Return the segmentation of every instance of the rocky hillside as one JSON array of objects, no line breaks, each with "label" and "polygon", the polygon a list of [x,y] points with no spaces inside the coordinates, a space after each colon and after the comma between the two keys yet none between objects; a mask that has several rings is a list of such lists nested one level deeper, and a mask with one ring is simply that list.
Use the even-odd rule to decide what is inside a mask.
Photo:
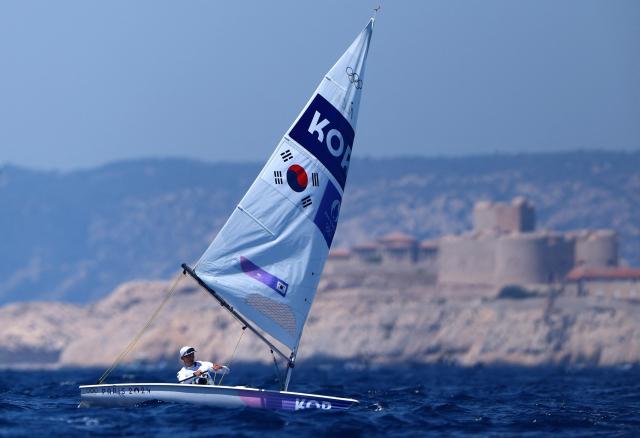
[{"label": "rocky hillside", "polygon": [[[94,169],[66,173],[33,171],[9,166],[0,169],[0,231],[2,239],[0,254],[0,303],[40,299],[82,303],[92,302],[104,296],[120,283],[138,278],[168,278],[176,272],[180,263],[193,261],[201,254],[255,177],[260,167],[256,164],[205,163],[168,159],[120,162]],[[354,156],[334,246],[345,245],[375,238],[390,231],[401,230],[423,239],[469,229],[472,204],[481,199],[508,201],[517,194],[529,197],[537,207],[539,227],[561,230],[584,228],[615,228],[620,234],[622,258],[629,264],[640,265],[640,153],[590,152],[525,155],[502,155],[456,158],[423,158],[367,159]]]},{"label": "rocky hillside", "polygon": [[[448,362],[466,365],[504,363],[526,365],[572,365],[605,366],[637,363],[640,359],[640,302],[563,296],[554,297],[533,295],[516,299],[496,298],[496,291],[461,289],[441,290],[423,286],[410,278],[372,281],[367,287],[355,287],[349,278],[334,278],[331,283],[323,281],[303,336],[300,357],[301,361],[319,357],[367,363],[421,363]],[[6,305],[0,309],[0,366],[18,367],[25,363],[47,366],[107,366],[145,323],[163,297],[168,284],[164,282],[135,282],[125,284],[95,304],[86,306],[37,302]],[[240,326],[210,297],[185,279],[158,318],[126,361],[164,366],[178,366],[177,349],[184,344],[197,345],[202,357],[227,363],[241,331]],[[251,333],[246,332],[234,361],[272,361],[268,351]]]}]

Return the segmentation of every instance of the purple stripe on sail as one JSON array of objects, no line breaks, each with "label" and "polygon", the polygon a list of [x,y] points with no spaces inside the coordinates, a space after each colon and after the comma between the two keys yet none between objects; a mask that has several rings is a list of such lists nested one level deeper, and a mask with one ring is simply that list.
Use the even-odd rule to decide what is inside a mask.
[{"label": "purple stripe on sail", "polygon": [[267,272],[252,262],[244,256],[240,256],[240,265],[243,272],[254,279],[266,285],[284,297],[287,293],[288,285],[286,282]]}]

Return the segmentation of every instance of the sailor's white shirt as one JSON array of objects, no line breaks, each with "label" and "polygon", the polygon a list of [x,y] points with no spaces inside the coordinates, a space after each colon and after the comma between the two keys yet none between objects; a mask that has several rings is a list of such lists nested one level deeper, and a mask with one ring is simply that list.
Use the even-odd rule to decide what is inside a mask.
[{"label": "sailor's white shirt", "polygon": [[191,367],[183,367],[177,374],[178,381],[186,380],[182,383],[188,384],[193,382],[194,379],[184,380],[192,376],[195,371],[199,370],[203,373],[207,372],[213,367],[213,363],[205,361],[195,361]]}]

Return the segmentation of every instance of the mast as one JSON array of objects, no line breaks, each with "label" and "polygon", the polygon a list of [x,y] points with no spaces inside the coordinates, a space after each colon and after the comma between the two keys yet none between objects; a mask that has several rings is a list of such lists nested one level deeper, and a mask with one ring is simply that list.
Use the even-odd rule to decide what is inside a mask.
[{"label": "mast", "polygon": [[[295,361],[297,356],[299,345],[302,333],[300,333],[298,340],[294,348],[292,349],[291,354],[288,360],[288,365],[284,385],[284,391],[287,391],[291,378],[295,364]],[[371,26],[372,30],[378,12],[381,8],[380,4],[378,7],[374,8],[374,14],[371,18]],[[364,63],[364,59],[362,62]],[[370,39],[370,33],[369,36]]]},{"label": "mast", "polygon": [[299,343],[295,346],[297,347],[292,351],[288,362],[284,385],[283,386],[285,393],[288,389],[294,366],[295,366],[295,360],[296,360]]}]

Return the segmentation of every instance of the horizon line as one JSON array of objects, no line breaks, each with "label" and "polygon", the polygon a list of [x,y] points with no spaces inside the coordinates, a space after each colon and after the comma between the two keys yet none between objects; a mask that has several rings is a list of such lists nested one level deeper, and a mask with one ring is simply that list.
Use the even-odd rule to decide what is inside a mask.
[{"label": "horizon line", "polygon": [[[609,149],[587,148],[576,148],[551,151],[504,151],[496,150],[489,152],[465,153],[439,153],[431,155],[423,154],[372,155],[352,156],[353,161],[367,160],[378,161],[412,159],[435,160],[450,160],[476,158],[482,159],[496,157],[545,156],[582,153],[589,154],[596,154],[631,155],[640,154],[640,149]],[[116,159],[94,164],[65,167],[27,165],[8,161],[0,163],[0,173],[3,169],[12,168],[36,172],[55,173],[69,173],[90,171],[121,164],[143,162],[177,161],[197,163],[207,165],[242,165],[259,164],[264,162],[257,160],[219,160],[215,161],[196,157],[172,155],[143,156]]]}]

